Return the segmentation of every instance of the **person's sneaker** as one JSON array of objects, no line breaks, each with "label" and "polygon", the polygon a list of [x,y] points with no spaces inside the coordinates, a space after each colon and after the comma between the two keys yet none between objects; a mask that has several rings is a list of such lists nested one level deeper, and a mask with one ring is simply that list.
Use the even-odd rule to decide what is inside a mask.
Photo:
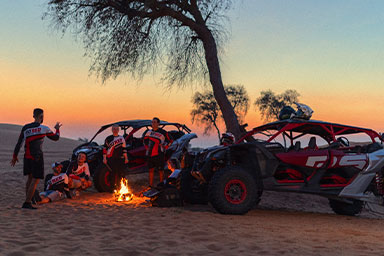
[{"label": "person's sneaker", "polygon": [[34,210],[38,208],[33,207],[31,203],[24,202],[22,206],[23,209],[33,209]]},{"label": "person's sneaker", "polygon": [[153,188],[153,189],[148,190],[144,192],[143,191],[143,196],[151,198],[155,196],[160,193],[160,191],[156,189]]},{"label": "person's sneaker", "polygon": [[70,192],[71,194],[72,199],[75,199],[79,197],[80,195],[80,191],[76,190],[78,189],[74,189]]}]

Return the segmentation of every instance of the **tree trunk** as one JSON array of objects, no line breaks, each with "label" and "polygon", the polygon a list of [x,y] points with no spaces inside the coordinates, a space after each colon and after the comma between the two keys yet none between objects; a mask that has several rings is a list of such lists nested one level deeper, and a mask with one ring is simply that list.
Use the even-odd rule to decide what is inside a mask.
[{"label": "tree trunk", "polygon": [[218,57],[217,46],[213,36],[210,30],[206,29],[201,37],[204,46],[205,52],[205,56],[208,69],[209,73],[210,81],[213,89],[213,93],[216,100],[221,110],[226,125],[227,131],[233,133],[236,138],[239,139],[242,133],[240,127],[237,116],[235,113],[233,108],[226,95],[223,84],[221,74],[219,62]]}]

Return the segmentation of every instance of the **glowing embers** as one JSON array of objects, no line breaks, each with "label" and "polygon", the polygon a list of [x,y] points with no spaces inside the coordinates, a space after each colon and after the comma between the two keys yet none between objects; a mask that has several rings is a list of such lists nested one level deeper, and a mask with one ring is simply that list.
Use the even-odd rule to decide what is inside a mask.
[{"label": "glowing embers", "polygon": [[121,181],[120,186],[120,190],[115,190],[114,193],[115,200],[120,202],[124,201],[125,202],[129,201],[133,199],[133,192],[132,194],[129,190],[128,184],[128,180],[125,178],[124,177]]}]

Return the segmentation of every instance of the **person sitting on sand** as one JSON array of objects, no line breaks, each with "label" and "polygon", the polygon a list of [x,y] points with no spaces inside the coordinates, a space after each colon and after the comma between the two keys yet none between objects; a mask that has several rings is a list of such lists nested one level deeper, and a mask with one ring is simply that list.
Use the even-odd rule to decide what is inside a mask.
[{"label": "person sitting on sand", "polygon": [[82,152],[80,152],[77,157],[76,161],[74,161],[70,163],[66,172],[68,176],[72,181],[72,185],[68,187],[71,189],[80,189],[84,190],[92,186],[92,182],[90,178],[90,173],[88,164],[86,161],[86,154]]},{"label": "person sitting on sand", "polygon": [[61,163],[55,162],[56,163],[52,164],[53,174],[52,178],[47,182],[47,186],[45,191],[39,194],[40,198],[40,199],[35,200],[40,204],[47,203],[60,200],[66,198],[64,197],[71,198],[71,196],[69,192],[69,179],[66,173],[61,173],[63,165]]},{"label": "person sitting on sand", "polygon": [[167,163],[168,169],[172,172],[168,177],[168,181],[172,180],[176,180],[178,177],[181,171],[180,165],[180,161],[176,158],[172,158],[167,161]]},{"label": "person sitting on sand", "polygon": [[180,163],[178,159],[176,158],[172,158],[167,161],[167,166],[169,171],[171,171],[171,174],[165,179],[162,182],[158,183],[156,187],[150,189],[142,193],[145,196],[152,197],[147,195],[150,195],[157,194],[159,191],[165,188],[171,186],[169,185],[177,186],[177,179],[181,171],[180,167]]},{"label": "person sitting on sand", "polygon": [[150,203],[151,201],[152,206],[167,207],[178,206],[182,206],[183,202],[180,193],[177,188],[177,180],[179,175],[181,171],[180,168],[180,164],[179,160],[175,158],[170,158],[167,162],[168,169],[172,172],[168,177],[168,178],[158,184],[155,188],[151,188],[150,190],[143,192],[143,196],[150,198]]}]

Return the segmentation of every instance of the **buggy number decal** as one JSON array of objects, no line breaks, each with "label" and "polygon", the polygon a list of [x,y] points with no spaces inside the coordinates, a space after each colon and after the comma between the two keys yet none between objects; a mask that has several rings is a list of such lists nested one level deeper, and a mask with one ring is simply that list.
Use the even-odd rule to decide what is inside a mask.
[{"label": "buggy number decal", "polygon": [[[363,169],[367,163],[367,159],[365,155],[348,155],[341,157],[339,161],[339,166],[353,166],[359,169]],[[307,158],[306,166],[319,168],[323,166],[327,160],[327,156],[312,156]],[[333,157],[331,167],[334,167],[337,163],[338,158],[337,157]]]},{"label": "buggy number decal", "polygon": [[307,158],[306,166],[319,168],[324,165],[328,157],[326,156],[311,156]]},{"label": "buggy number decal", "polygon": [[346,155],[348,156],[343,156],[340,160],[339,165],[342,166],[354,166],[360,169],[363,169],[366,164],[366,156],[364,155]]}]

